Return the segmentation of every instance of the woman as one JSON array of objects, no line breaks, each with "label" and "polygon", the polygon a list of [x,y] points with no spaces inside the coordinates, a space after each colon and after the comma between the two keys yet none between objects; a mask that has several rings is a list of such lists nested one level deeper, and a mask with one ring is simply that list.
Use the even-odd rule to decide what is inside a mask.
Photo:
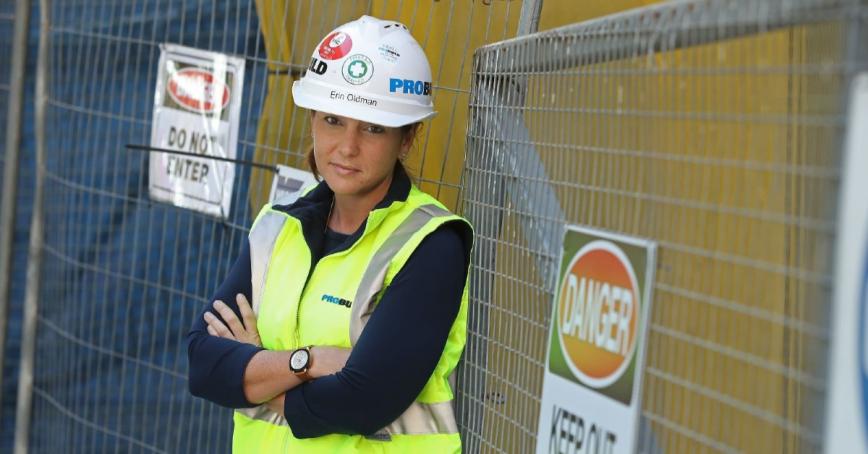
[{"label": "woman", "polygon": [[452,406],[453,392],[450,378],[462,352],[466,336],[467,276],[472,233],[469,224],[413,185],[401,164],[416,138],[421,122],[435,115],[431,98],[430,69],[423,51],[403,25],[364,16],[329,33],[314,52],[308,72],[292,86],[296,105],[309,109],[313,146],[308,162],[321,182],[294,204],[265,206],[255,221],[244,249],[210,304],[195,322],[189,335],[190,387],[192,394],[235,409],[234,452],[460,452],[461,446]]}]

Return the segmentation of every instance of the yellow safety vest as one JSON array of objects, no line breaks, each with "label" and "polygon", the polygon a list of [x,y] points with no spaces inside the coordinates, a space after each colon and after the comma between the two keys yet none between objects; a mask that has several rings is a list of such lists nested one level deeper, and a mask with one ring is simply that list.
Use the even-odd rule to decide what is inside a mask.
[{"label": "yellow safety vest", "polygon": [[[306,345],[350,347],[355,344],[382,294],[422,240],[444,223],[458,221],[470,227],[466,220],[449,212],[433,197],[411,186],[406,200],[395,200],[387,207],[371,210],[362,235],[347,249],[324,257],[311,269],[312,254],[303,234],[301,220],[271,206],[264,208],[255,221],[249,236],[251,252],[251,275],[254,309],[258,317],[257,325],[264,348],[271,350],[290,350]],[[415,401],[399,418],[373,436],[333,434],[309,439],[296,439],[283,417],[263,406],[236,411],[234,417],[233,452],[258,453],[281,452],[306,453],[366,452],[439,453],[461,452],[461,442],[453,410],[453,392],[450,379],[465,345],[468,295],[466,282],[459,311],[450,331],[444,351],[431,376]],[[350,301],[352,306],[322,303],[324,295]]]}]

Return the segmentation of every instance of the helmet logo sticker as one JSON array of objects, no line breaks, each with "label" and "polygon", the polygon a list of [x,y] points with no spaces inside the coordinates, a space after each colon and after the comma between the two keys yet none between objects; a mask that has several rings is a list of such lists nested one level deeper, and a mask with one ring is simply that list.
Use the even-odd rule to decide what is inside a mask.
[{"label": "helmet logo sticker", "polygon": [[400,55],[395,47],[385,44],[381,44],[378,48],[379,53],[383,59],[393,63],[397,62],[400,57]]},{"label": "helmet logo sticker", "polygon": [[320,60],[316,58],[312,58],[310,63],[309,70],[319,75],[323,75],[327,70],[328,66],[325,62]]},{"label": "helmet logo sticker", "polygon": [[432,86],[430,82],[417,80],[394,78],[390,78],[390,87],[389,92],[394,93],[413,94],[423,96],[430,96],[432,91]]},{"label": "helmet logo sticker", "polygon": [[344,63],[342,73],[345,80],[349,83],[355,85],[363,84],[369,81],[373,74],[374,69],[372,61],[367,56],[359,54],[355,54],[347,58]]},{"label": "helmet logo sticker", "polygon": [[330,60],[334,60],[342,58],[348,54],[352,48],[352,39],[348,34],[341,32],[334,32],[325,38],[322,42],[318,50],[319,54],[323,59]]}]

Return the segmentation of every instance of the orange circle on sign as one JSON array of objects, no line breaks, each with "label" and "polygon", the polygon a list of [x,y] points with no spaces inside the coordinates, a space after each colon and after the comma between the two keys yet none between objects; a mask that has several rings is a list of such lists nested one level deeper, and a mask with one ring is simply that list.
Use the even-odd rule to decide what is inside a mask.
[{"label": "orange circle on sign", "polygon": [[624,373],[632,358],[636,347],[638,320],[641,302],[638,286],[632,266],[623,251],[614,243],[598,239],[582,247],[572,259],[563,277],[557,301],[556,329],[561,346],[571,370],[584,382],[590,386],[598,388],[612,384]]}]

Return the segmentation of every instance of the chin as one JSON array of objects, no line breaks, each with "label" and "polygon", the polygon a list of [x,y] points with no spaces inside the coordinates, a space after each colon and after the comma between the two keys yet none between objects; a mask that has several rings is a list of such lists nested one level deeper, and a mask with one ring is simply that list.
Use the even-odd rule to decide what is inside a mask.
[{"label": "chin", "polygon": [[364,185],[357,181],[351,178],[342,177],[331,175],[327,176],[323,176],[330,189],[337,195],[352,195],[363,191]]}]

